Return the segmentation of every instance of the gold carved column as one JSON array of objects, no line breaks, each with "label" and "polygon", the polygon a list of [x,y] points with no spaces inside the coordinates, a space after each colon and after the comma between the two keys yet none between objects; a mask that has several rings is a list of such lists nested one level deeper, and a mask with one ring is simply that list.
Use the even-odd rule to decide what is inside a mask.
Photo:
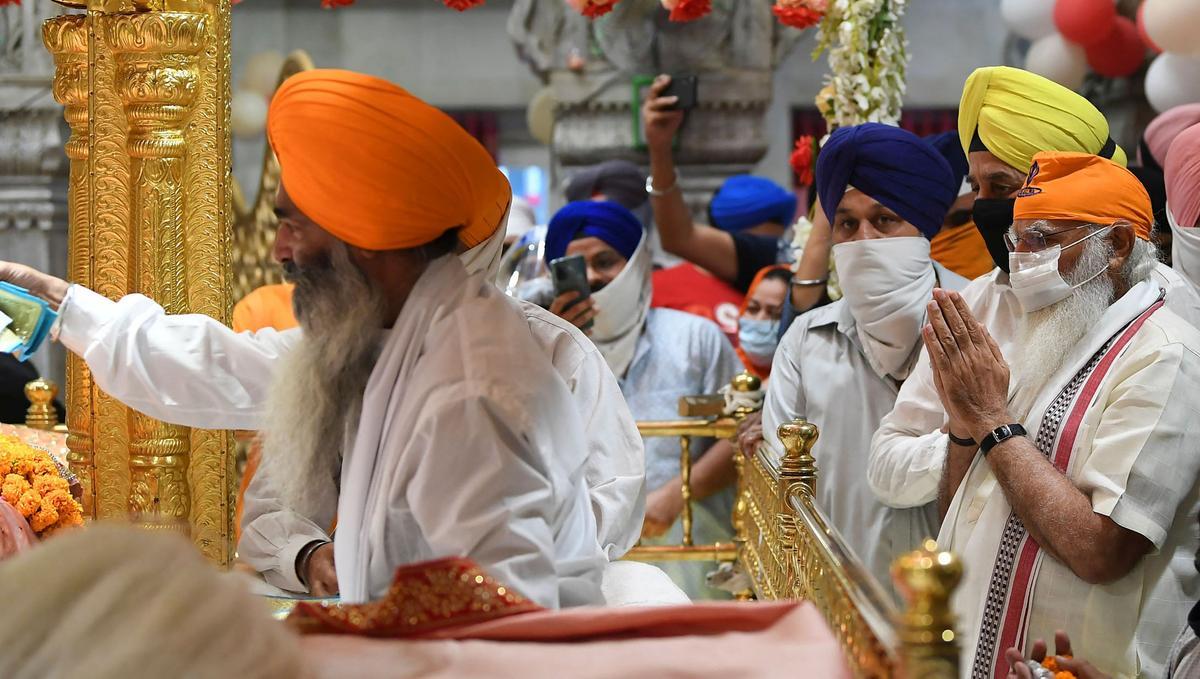
[{"label": "gold carved column", "polygon": [[[113,300],[137,291],[154,299],[169,313],[203,313],[227,323],[230,309],[231,152],[229,130],[230,0],[87,0],[86,15],[60,16],[45,23],[44,38],[58,65],[55,91],[74,133],[67,150],[71,158],[71,277]],[[194,430],[157,421],[129,409],[94,387],[84,365],[74,361],[68,374],[67,394],[72,466],[92,483],[90,515],[99,518],[127,518],[146,527],[186,531],[205,555],[223,565],[232,558],[233,440],[229,432]],[[61,35],[84,36],[81,55],[77,43],[62,39]],[[83,72],[82,100],[76,87],[79,69]]]},{"label": "gold carved column", "polygon": [[[56,101],[65,107],[64,116],[71,129],[71,135],[65,147],[70,163],[68,196],[69,228],[68,275],[72,281],[87,285],[92,283],[90,276],[92,247],[89,220],[88,185],[88,29],[86,18],[81,15],[66,15],[47,20],[43,26],[43,42],[54,57],[56,68],[53,90]],[[84,515],[95,516],[95,470],[93,456],[94,404],[92,379],[85,362],[73,354],[68,354],[66,367],[67,383],[73,386],[66,393],[69,463],[81,482]]]}]

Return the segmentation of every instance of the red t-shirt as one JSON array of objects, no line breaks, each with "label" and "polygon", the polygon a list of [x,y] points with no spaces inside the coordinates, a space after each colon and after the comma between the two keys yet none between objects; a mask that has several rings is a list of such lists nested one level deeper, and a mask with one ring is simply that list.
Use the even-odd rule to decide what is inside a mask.
[{"label": "red t-shirt", "polygon": [[715,321],[731,341],[734,347],[738,346],[738,325],[739,311],[744,296],[731,286],[721,280],[691,264],[685,263],[670,268],[654,271],[652,281],[653,288],[652,307],[668,308],[694,314]]}]

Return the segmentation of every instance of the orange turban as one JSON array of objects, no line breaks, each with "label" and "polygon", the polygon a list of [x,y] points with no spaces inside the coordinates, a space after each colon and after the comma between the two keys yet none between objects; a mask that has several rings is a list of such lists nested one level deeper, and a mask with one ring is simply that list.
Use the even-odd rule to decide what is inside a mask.
[{"label": "orange turban", "polygon": [[511,198],[511,187],[486,150],[450,117],[386,80],[348,71],[319,69],[300,73],[286,80],[273,97],[268,113],[267,136],[280,162],[282,183],[299,209],[324,229],[349,244],[369,250],[412,248],[432,242],[451,228],[461,227],[460,240],[467,249],[484,241],[500,227]]},{"label": "orange turban", "polygon": [[1035,155],[1025,186],[1018,190],[1014,210],[1014,219],[1074,220],[1103,225],[1111,224],[1119,220],[1130,223],[1138,237],[1148,240],[1153,217],[1149,196],[1139,180],[1125,168],[1112,161],[1091,154],[1058,152],[1042,152]]}]

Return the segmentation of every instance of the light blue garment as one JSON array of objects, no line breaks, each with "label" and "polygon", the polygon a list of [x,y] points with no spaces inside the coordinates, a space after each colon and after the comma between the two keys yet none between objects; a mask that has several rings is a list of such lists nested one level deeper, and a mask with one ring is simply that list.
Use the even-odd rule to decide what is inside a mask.
[{"label": "light blue garment", "polygon": [[[618,381],[635,420],[679,420],[678,401],[681,396],[715,393],[743,369],[731,344],[716,324],[698,316],[668,309],[652,308],[648,313],[643,333],[639,339],[632,362],[625,378]],[[693,534],[696,545],[730,539],[732,535],[730,520],[735,491],[732,487],[694,504],[696,517]],[[679,474],[680,445],[677,438],[654,438],[645,440],[647,494],[659,488]],[[658,564],[693,598],[712,598],[714,592],[704,586],[704,573],[714,567],[709,563]],[[713,439],[693,439],[691,451],[693,462],[701,458],[713,443]],[[681,534],[678,521],[668,534],[666,542],[678,544]]]}]

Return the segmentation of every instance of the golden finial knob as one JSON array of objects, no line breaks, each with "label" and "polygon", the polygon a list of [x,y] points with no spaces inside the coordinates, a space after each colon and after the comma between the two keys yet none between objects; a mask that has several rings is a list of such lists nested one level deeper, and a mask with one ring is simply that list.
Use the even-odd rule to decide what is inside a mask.
[{"label": "golden finial knob", "polygon": [[818,427],[804,420],[798,419],[778,426],[777,434],[785,449],[785,454],[780,463],[780,474],[781,492],[785,493],[789,491],[793,484],[798,484],[801,491],[810,498],[815,497],[817,469],[815,459],[811,453],[812,448],[819,436]]},{"label": "golden finial knob", "polygon": [[31,428],[50,430],[54,428],[58,421],[57,414],[53,401],[58,392],[58,387],[51,381],[39,378],[26,384],[24,390],[26,396],[31,404],[27,410],[26,425]]},{"label": "golden finial knob", "polygon": [[961,561],[952,553],[939,550],[935,541],[927,538],[922,548],[899,557],[892,565],[892,578],[907,605],[900,619],[900,634],[909,676],[957,676],[958,642],[954,627],[955,619],[951,607],[951,597],[963,574]]},{"label": "golden finial knob", "polygon": [[735,376],[731,382],[733,390],[739,392],[753,392],[760,391],[762,387],[762,382],[760,378],[748,372],[745,371]]}]

